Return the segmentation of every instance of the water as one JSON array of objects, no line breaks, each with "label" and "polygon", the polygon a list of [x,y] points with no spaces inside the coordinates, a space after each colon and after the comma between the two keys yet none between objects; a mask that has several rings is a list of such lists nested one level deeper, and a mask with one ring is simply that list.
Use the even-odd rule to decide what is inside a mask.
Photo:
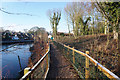
[{"label": "water", "polygon": [[[27,68],[28,60],[29,56],[30,58],[31,52],[30,53],[29,48],[33,45],[31,44],[19,44],[21,45],[16,45],[13,47],[7,49],[7,50],[0,52],[0,55],[3,55],[1,56],[0,57],[1,58],[3,59],[0,59],[2,63],[2,77],[5,78],[18,78],[20,76],[19,71],[21,70],[18,58],[19,55],[20,59],[20,60],[22,68],[23,70],[26,66]],[[13,45],[2,45],[2,49],[4,49],[11,46]]]}]

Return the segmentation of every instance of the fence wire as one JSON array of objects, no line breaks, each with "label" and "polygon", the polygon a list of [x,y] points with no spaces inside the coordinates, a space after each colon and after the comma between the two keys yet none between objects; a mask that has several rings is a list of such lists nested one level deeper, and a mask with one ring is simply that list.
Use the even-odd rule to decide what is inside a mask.
[{"label": "fence wire", "polygon": [[[66,47],[63,46],[65,45],[62,45],[54,41],[53,42],[60,50],[63,54],[72,64],[78,73],[81,78],[85,79],[85,74],[86,66],[86,62],[85,59],[86,61],[86,56],[84,56],[74,51],[74,56],[73,54],[73,50],[69,49]],[[89,79],[96,79],[94,80],[99,79],[105,79],[110,80],[100,69],[99,71],[97,64],[95,67],[95,64],[92,64],[94,63],[89,60],[89,69],[88,67],[89,75]]]},{"label": "fence wire", "polygon": [[39,66],[35,69],[31,75],[31,78],[32,80],[37,79],[44,78],[45,76],[46,71],[47,73],[48,65],[48,61],[47,63],[48,59],[47,61],[48,57],[47,55],[44,59],[44,61],[43,59]]},{"label": "fence wire", "polygon": [[29,71],[28,70],[26,74],[24,74],[24,76],[19,80],[29,80],[27,79],[32,80],[45,79],[47,75],[49,69],[50,57],[50,46],[48,52],[46,52],[46,54],[33,66]]}]

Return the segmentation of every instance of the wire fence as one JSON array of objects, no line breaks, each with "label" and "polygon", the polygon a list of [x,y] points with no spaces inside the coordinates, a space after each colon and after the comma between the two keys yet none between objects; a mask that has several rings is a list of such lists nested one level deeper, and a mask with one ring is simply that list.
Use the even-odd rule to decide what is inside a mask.
[{"label": "wire fence", "polygon": [[49,70],[50,54],[50,45],[49,45],[47,50],[45,51],[47,51],[43,57],[31,68],[28,67],[24,69],[24,76],[19,80],[32,80],[41,79],[45,79]]},{"label": "wire fence", "polygon": [[38,68],[35,69],[31,75],[31,78],[32,80],[35,79],[45,78],[47,70],[48,70],[48,53],[47,55],[44,59],[40,64],[38,67]]},{"label": "wire fence", "polygon": [[75,49],[73,48],[75,47],[72,48],[61,43],[58,43],[54,41],[53,42],[60,50],[66,58],[67,59],[71,62],[74,68],[78,73],[80,77],[80,78],[85,79],[92,79],[90,78],[95,79],[108,79],[106,80],[112,79],[116,79],[114,80],[120,79],[120,78],[110,71],[103,66],[87,54],[89,54],[89,51],[86,51],[86,53],[84,53]]}]

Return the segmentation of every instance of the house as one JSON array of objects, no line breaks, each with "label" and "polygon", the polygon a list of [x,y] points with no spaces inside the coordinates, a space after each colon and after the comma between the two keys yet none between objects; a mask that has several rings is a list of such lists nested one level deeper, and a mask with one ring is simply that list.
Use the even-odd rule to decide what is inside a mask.
[{"label": "house", "polygon": [[49,34],[48,39],[51,39],[52,35],[50,35]]},{"label": "house", "polygon": [[16,35],[12,37],[12,40],[19,40],[19,39],[17,35]]}]

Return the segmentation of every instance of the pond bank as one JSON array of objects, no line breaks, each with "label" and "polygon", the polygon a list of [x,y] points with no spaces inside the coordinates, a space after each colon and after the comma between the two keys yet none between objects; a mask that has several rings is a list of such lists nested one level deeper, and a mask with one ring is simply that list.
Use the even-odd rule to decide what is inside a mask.
[{"label": "pond bank", "polygon": [[34,42],[34,40],[19,40],[17,41],[1,41],[0,43],[4,44],[8,44],[21,43],[25,43]]},{"label": "pond bank", "polygon": [[46,52],[47,47],[47,43],[43,42],[35,42],[33,46],[31,47],[30,48],[31,53],[32,52],[31,56],[29,58],[28,67],[31,67],[32,68],[37,62]]}]

